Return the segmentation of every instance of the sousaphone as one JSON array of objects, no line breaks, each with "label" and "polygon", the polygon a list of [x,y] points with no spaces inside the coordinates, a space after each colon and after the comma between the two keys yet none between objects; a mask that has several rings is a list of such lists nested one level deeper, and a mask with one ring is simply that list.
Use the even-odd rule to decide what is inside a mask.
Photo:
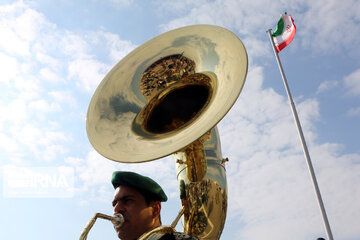
[{"label": "sousaphone", "polygon": [[[224,161],[221,153],[219,137],[216,125],[232,107],[240,93],[244,84],[247,72],[247,55],[244,46],[238,37],[230,31],[221,27],[208,25],[196,25],[176,29],[162,34],[141,45],[116,64],[99,85],[92,98],[88,110],[86,124],[88,137],[93,147],[106,158],[123,163],[137,163],[150,161],[174,154],[182,204],[183,222],[184,232],[196,236],[200,239],[219,239],[225,222],[227,203],[227,188]],[[154,236],[161,236],[161,229],[157,232],[145,234],[141,239],[155,239]],[[120,220],[115,217],[103,217],[115,222]]]}]

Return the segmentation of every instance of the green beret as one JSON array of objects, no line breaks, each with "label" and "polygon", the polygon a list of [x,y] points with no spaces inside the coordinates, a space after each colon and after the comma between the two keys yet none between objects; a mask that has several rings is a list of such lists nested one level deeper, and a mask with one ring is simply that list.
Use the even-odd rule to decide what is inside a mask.
[{"label": "green beret", "polygon": [[135,189],[139,191],[140,193],[148,195],[151,199],[157,201],[166,202],[168,198],[167,197],[160,185],[150,178],[145,176],[143,176],[134,172],[119,171],[115,171],[112,175],[112,179],[111,182],[115,189],[121,185],[130,187]]}]

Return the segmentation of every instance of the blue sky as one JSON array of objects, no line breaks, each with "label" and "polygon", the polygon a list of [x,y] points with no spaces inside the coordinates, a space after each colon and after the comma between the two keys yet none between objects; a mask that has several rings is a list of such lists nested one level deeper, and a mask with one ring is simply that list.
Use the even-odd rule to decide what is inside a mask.
[{"label": "blue sky", "polygon": [[[95,212],[112,213],[111,203],[113,191],[109,181],[113,170],[131,170],[153,177],[163,186],[170,199],[163,206],[162,216],[164,224],[170,224],[175,217],[180,206],[174,163],[171,156],[153,162],[138,164],[122,164],[104,159],[90,146],[85,129],[85,120],[88,104],[97,86],[112,67],[132,50],[151,38],[174,28],[196,24],[211,24],[224,27],[232,31],[243,41],[250,59],[246,83],[235,105],[218,125],[223,155],[231,160],[226,164],[229,192],[227,221],[221,239],[315,239],[326,235],[285,91],[266,31],[270,28],[274,29],[280,14],[286,11],[293,16],[297,29],[294,41],[279,54],[281,59],[300,118],[320,187],[332,230],[335,239],[352,240],[360,238],[360,187],[360,127],[360,2],[355,0],[281,1],[270,3],[264,0],[182,1],[177,0],[167,1],[106,0],[76,1],[53,1],[1,1],[0,6],[0,145],[0,212],[0,239],[77,239],[86,224]],[[34,168],[64,168],[75,178],[70,196],[65,194],[61,197],[39,196],[25,197],[7,196],[5,186],[8,169]],[[110,223],[98,219],[88,239],[117,239]]]}]

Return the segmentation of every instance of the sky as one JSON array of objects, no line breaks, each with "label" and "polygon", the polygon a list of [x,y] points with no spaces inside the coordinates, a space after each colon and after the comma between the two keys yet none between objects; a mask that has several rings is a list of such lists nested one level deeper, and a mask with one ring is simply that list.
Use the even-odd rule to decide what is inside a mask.
[{"label": "sky", "polygon": [[[327,238],[326,233],[290,107],[266,30],[275,28],[280,14],[286,12],[292,15],[297,29],[294,41],[279,54],[300,119],[334,238],[338,240],[360,240],[360,126],[360,0],[299,0],[277,1],[255,0],[200,0],[196,1],[182,0],[163,1],[109,0],[12,1],[2,0],[0,4],[0,228],[0,239],[76,239],[95,212],[111,214],[113,191],[110,181],[112,172],[118,170],[135,171],[153,178],[162,185],[170,200],[162,205],[163,224],[170,225],[180,208],[178,185],[172,156],[141,164],[125,164],[107,160],[94,150],[88,140],[85,128],[87,108],[97,86],[116,63],[141,44],[160,34],[179,27],[197,24],[211,24],[229,29],[241,39],[247,51],[249,63],[246,84],[233,107],[217,126],[219,130],[223,156],[230,158],[227,163],[228,205],[227,218],[221,239],[278,239],[312,240],[321,237]],[[104,220],[97,220],[87,239],[117,239],[112,225]],[[35,176],[51,177],[37,181]]]}]

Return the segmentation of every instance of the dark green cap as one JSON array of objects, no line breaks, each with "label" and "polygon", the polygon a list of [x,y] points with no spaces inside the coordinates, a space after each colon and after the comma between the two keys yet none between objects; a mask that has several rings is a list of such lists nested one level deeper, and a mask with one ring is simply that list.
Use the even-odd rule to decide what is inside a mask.
[{"label": "dark green cap", "polygon": [[167,197],[160,185],[150,178],[145,176],[143,176],[134,172],[119,171],[115,171],[112,175],[112,179],[111,182],[115,189],[121,185],[126,186],[133,188],[137,190],[141,193],[148,196],[153,200],[157,201],[166,202],[168,198]]}]

